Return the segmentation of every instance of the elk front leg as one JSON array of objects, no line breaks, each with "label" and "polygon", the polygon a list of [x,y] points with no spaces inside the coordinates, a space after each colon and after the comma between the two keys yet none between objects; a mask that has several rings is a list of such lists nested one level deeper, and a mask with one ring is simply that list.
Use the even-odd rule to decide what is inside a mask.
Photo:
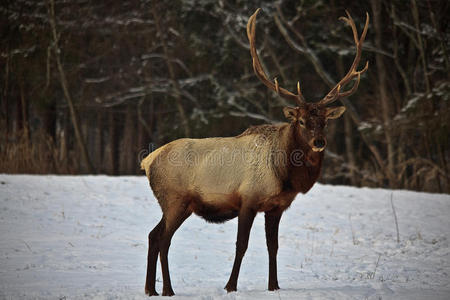
[{"label": "elk front leg", "polygon": [[242,260],[248,246],[249,235],[254,219],[257,213],[251,209],[247,208],[241,208],[238,218],[238,229],[236,247],[236,251],[235,258],[231,274],[228,282],[225,287],[228,292],[237,291],[237,282],[240,268]]},{"label": "elk front leg", "polygon": [[269,273],[268,290],[272,291],[274,290],[278,290],[279,288],[277,277],[277,262],[278,240],[278,233],[279,223],[281,218],[282,212],[278,211],[274,212],[265,212],[265,225],[266,241],[269,257]]}]

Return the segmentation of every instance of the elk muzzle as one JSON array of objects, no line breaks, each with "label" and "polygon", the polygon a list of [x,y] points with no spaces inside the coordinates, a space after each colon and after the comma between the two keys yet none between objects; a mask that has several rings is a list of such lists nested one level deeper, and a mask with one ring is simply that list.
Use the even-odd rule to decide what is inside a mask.
[{"label": "elk muzzle", "polygon": [[311,147],[314,152],[320,152],[324,150],[326,145],[326,139],[322,138],[314,138],[312,141],[312,147]]}]

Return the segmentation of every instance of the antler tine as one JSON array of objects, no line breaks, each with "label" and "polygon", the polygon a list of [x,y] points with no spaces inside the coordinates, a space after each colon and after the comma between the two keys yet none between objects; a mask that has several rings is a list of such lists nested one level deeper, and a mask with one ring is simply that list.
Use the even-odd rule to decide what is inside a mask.
[{"label": "antler tine", "polygon": [[[354,93],[357,89],[359,85],[360,79],[360,75],[367,71],[368,67],[368,60],[366,63],[364,68],[359,71],[355,71],[358,65],[361,57],[362,51],[362,46],[366,36],[368,28],[369,20],[369,15],[366,11],[366,19],[364,29],[359,39],[358,34],[355,23],[353,19],[347,10],[346,11],[347,17],[340,17],[339,19],[344,21],[351,27],[356,47],[356,54],[353,62],[348,72],[336,85],[318,104],[325,105],[333,102],[339,98],[348,96]],[[341,93],[340,89],[351,81],[351,80],[357,77],[357,79],[354,85],[351,89]]]},{"label": "antler tine", "polygon": [[300,82],[298,80],[297,85],[297,97],[296,101],[300,104],[304,104],[306,102],[302,94],[300,86]]},{"label": "antler tine", "polygon": [[247,35],[249,40],[250,46],[250,51],[253,61],[253,68],[256,75],[261,81],[264,84],[269,88],[277,92],[282,97],[290,100],[294,100],[300,105],[304,104],[304,99],[298,88],[299,93],[300,94],[296,95],[285,89],[279,86],[278,82],[275,77],[274,82],[268,79],[265,73],[258,56],[255,44],[256,20],[257,15],[261,9],[259,7],[255,12],[249,19],[247,25]]}]

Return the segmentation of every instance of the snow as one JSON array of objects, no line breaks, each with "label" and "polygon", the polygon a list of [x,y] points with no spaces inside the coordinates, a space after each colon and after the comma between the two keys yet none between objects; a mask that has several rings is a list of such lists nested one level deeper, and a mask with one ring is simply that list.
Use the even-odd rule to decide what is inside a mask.
[{"label": "snow", "polygon": [[[299,195],[282,219],[280,229],[278,264],[278,275],[281,291],[267,292],[268,262],[264,233],[264,219],[262,213],[258,215],[253,226],[248,249],[242,265],[237,292],[228,294],[224,289],[233,263],[236,232],[236,219],[220,225],[207,223],[197,216],[191,216],[174,235],[169,256],[172,284],[176,295],[173,299],[398,299],[450,299],[450,195],[421,193],[408,191],[345,187],[316,184],[307,195]],[[0,175],[0,299],[146,299],[144,292],[148,233],[159,221],[162,213],[144,177]],[[397,243],[397,234],[390,198],[392,194],[398,220],[401,243]],[[162,289],[160,268],[158,264],[157,291]]]}]

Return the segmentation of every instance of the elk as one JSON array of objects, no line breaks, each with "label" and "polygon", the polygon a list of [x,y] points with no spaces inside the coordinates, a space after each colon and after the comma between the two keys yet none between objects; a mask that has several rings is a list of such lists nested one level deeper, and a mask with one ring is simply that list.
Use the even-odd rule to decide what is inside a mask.
[{"label": "elk", "polygon": [[[158,295],[155,289],[156,266],[159,253],[163,279],[163,288],[162,295],[169,296],[174,295],[170,279],[168,264],[168,252],[172,236],[184,221],[193,213],[212,223],[220,223],[238,217],[238,225],[235,257],[230,278],[225,288],[228,292],[237,291],[237,282],[242,259],[247,249],[250,231],[257,212],[264,212],[266,240],[269,258],[269,267],[268,290],[279,290],[277,275],[277,259],[279,222],[283,213],[291,204],[298,193],[305,193],[309,191],[320,175],[326,142],[324,131],[328,120],[340,117],[345,111],[344,106],[328,107],[329,104],[340,98],[349,96],[357,90],[361,76],[368,68],[368,62],[360,72],[356,70],[361,57],[363,43],[368,29],[369,16],[366,12],[366,21],[360,39],[353,19],[347,11],[347,17],[340,17],[351,27],[356,47],[356,54],[349,71],[323,99],[314,103],[305,102],[298,82],[297,95],[279,86],[277,80],[270,81],[262,67],[255,45],[255,30],[258,10],[248,19],[247,30],[254,71],[261,82],[280,96],[296,103],[297,107],[284,107],[283,113],[290,122],[272,125],[268,124],[250,127],[237,137],[218,137],[199,139],[177,139],[155,150],[142,160],[141,167],[145,171],[152,190],[162,210],[162,217],[160,221],[148,235],[149,242],[145,291],[149,295]],[[352,87],[345,91],[341,88],[356,79]]]}]

